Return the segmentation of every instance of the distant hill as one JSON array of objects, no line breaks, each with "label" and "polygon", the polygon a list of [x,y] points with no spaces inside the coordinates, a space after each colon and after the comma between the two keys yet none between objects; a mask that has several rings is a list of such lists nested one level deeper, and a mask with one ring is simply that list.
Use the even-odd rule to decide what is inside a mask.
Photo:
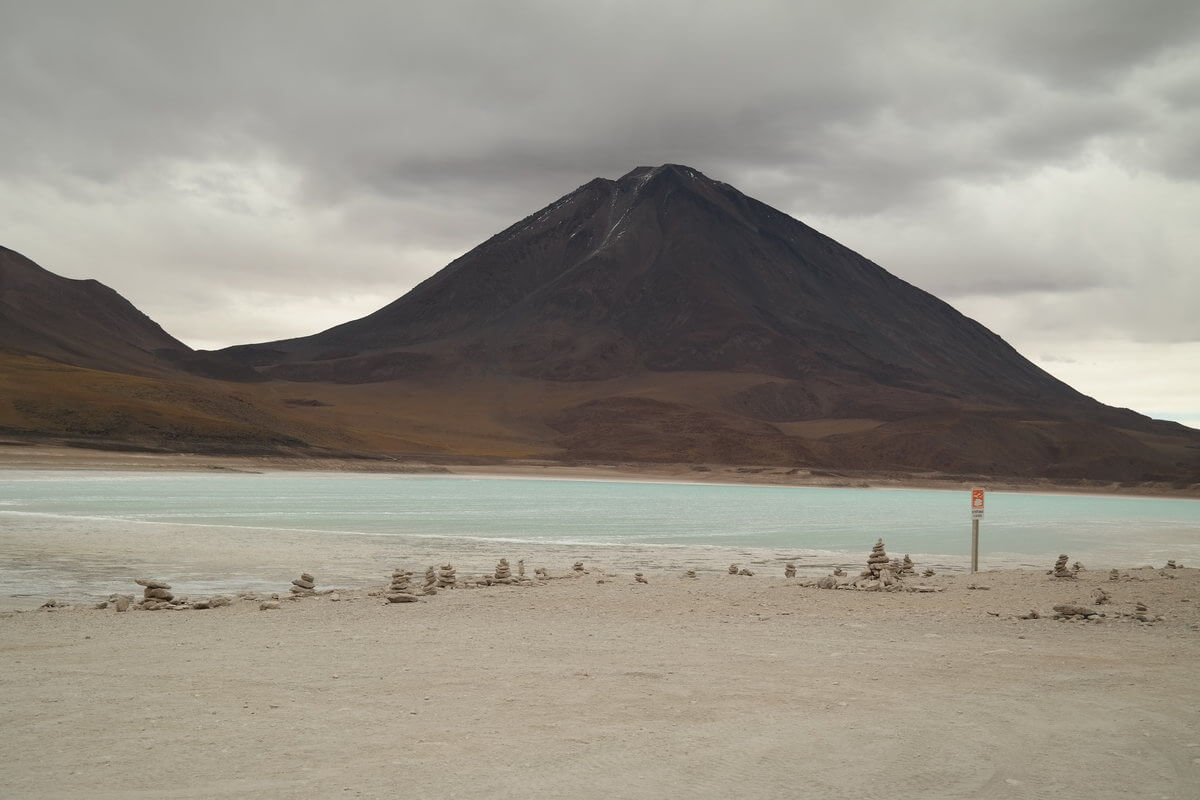
[{"label": "distant hill", "polygon": [[114,290],[93,279],[73,280],[54,274],[14,251],[0,246],[0,347],[78,366],[114,372],[144,375],[159,375],[179,370],[231,380],[263,380],[259,375],[224,357],[198,353],[163,330],[160,326]]}]

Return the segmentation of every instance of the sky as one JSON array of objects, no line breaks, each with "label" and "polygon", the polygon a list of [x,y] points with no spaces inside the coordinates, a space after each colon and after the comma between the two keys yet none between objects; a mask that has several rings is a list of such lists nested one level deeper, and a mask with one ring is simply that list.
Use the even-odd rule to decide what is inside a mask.
[{"label": "sky", "polygon": [[198,349],[306,335],[374,311],[493,234],[595,177],[615,178],[640,165],[684,163],[796,217],[982,322],[1047,371],[1103,402],[1200,427],[1200,2],[1103,0],[840,2],[566,2],[220,2],[0,0],[0,242],[67,278],[96,278],[121,293],[178,338]]}]

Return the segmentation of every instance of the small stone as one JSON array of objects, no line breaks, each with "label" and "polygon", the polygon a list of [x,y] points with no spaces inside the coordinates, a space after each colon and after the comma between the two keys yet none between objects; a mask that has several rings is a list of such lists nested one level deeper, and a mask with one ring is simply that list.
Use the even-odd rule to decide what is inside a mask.
[{"label": "small stone", "polygon": [[159,600],[170,601],[173,597],[172,593],[166,589],[162,588],[146,588],[144,591],[144,597],[148,599],[155,599]]},{"label": "small stone", "polygon": [[1062,604],[1052,607],[1058,617],[1062,618],[1078,616],[1079,617],[1086,617],[1095,616],[1098,612],[1090,608],[1069,604]]},{"label": "small stone", "polygon": [[682,577],[689,578],[697,578],[697,573],[693,570],[687,570]]},{"label": "small stone", "polygon": [[338,602],[341,600],[340,593],[334,592],[329,595],[329,600],[332,602]]},{"label": "small stone", "polygon": [[637,572],[634,576],[635,581],[639,583],[646,584],[648,583],[648,581],[642,572]]},{"label": "small stone", "polygon": [[390,603],[406,603],[417,602],[420,600],[416,595],[400,593],[398,594],[391,594],[387,595],[387,601]]},{"label": "small stone", "polygon": [[303,578],[296,579],[292,581],[292,585],[304,589],[311,590],[315,588],[315,582],[309,579],[301,577]]},{"label": "small stone", "polygon": [[277,600],[268,600],[260,603],[259,608],[261,610],[277,610],[281,608],[281,603]]},{"label": "small stone", "polygon": [[138,585],[151,589],[168,589],[172,588],[171,585],[164,582],[152,579],[143,578],[139,578],[133,581]]},{"label": "small stone", "polygon": [[311,574],[305,572],[301,574],[300,579],[304,581],[315,584],[315,577]]},{"label": "small stone", "polygon": [[837,579],[832,576],[825,576],[817,581],[817,588],[824,589],[835,589],[837,586]]},{"label": "small stone", "polygon": [[739,568],[737,564],[731,564],[727,572],[732,575],[739,575]]},{"label": "small stone", "polygon": [[132,595],[116,594],[109,596],[109,602],[113,605],[117,612],[124,612],[128,610],[134,599]]}]

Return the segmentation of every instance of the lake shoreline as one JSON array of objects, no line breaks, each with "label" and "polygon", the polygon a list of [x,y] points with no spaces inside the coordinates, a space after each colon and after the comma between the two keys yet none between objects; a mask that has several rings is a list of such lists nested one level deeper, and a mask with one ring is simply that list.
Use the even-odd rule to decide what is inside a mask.
[{"label": "lake shoreline", "polygon": [[1153,483],[1130,485],[1096,481],[1057,481],[1049,479],[990,478],[983,476],[949,476],[932,473],[910,473],[788,469],[780,467],[679,464],[569,464],[540,460],[516,460],[497,463],[473,463],[468,460],[393,460],[311,457],[208,455],[200,454],[128,452],[0,441],[0,470],[81,470],[213,472],[320,472],[452,475],[476,477],[609,481],[752,486],[787,486],[807,488],[912,489],[963,491],[980,486],[992,491],[1045,494],[1139,496],[1200,500],[1200,482],[1184,487]]}]

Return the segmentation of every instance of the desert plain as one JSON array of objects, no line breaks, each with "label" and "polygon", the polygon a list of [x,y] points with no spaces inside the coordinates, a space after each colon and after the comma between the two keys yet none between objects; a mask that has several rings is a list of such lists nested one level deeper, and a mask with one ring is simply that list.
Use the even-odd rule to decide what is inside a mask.
[{"label": "desert plain", "polygon": [[[608,797],[1195,798],[1200,791],[1200,569],[1082,570],[1074,580],[1015,570],[905,578],[935,592],[886,592],[815,588],[812,579],[645,570],[645,584],[599,565],[548,564],[552,579],[521,584],[448,589],[408,604],[386,602],[386,564],[377,588],[318,587],[317,595],[292,598],[281,585],[279,608],[262,610],[262,595],[210,610],[120,612],[85,605],[0,612],[0,796],[19,798],[389,798],[413,795],[568,798]],[[1055,620],[1054,605],[1088,605],[1103,618]]]}]

